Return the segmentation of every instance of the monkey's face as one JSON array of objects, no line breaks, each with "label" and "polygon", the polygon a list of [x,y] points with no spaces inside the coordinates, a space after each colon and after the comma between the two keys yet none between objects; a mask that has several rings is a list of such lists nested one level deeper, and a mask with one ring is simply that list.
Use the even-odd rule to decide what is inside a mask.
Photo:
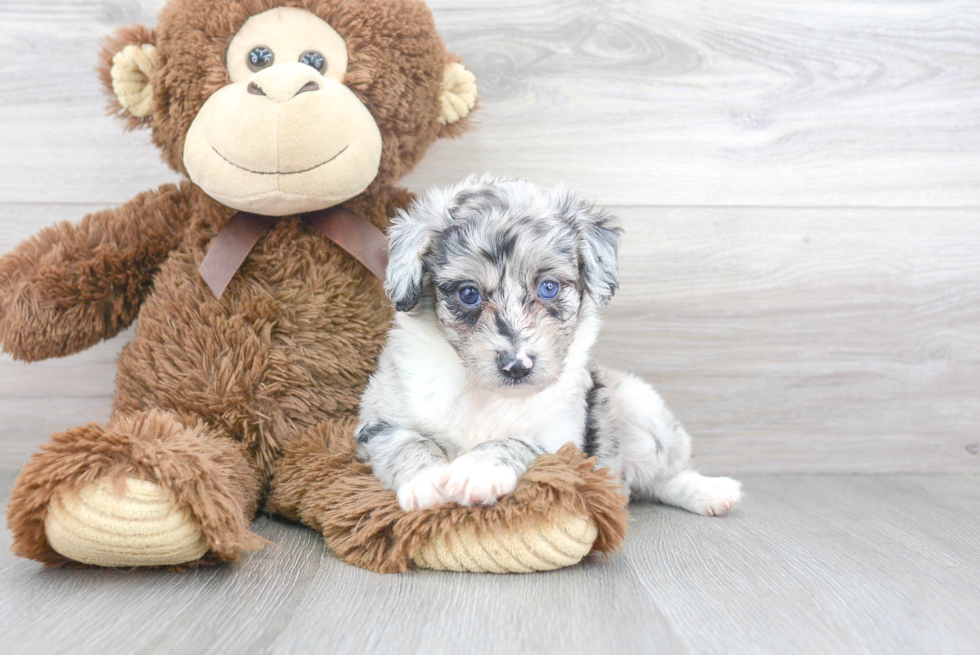
[{"label": "monkey's face", "polygon": [[460,134],[467,126],[466,116],[476,103],[475,78],[445,48],[424,0],[167,0],[155,30],[139,26],[121,28],[103,49],[100,75],[112,99],[111,110],[132,127],[149,127],[165,161],[225,206],[268,215],[286,215],[330,207],[359,194],[379,194],[412,169],[436,138]]},{"label": "monkey's face", "polygon": [[382,134],[368,109],[343,82],[349,58],[345,41],[328,23],[310,12],[294,8],[275,8],[251,17],[232,39],[227,51],[227,69],[232,82],[210,96],[192,122],[185,139],[183,161],[190,178],[212,197],[231,208],[269,215],[293,214],[336,205],[362,192],[377,175],[382,153]]}]

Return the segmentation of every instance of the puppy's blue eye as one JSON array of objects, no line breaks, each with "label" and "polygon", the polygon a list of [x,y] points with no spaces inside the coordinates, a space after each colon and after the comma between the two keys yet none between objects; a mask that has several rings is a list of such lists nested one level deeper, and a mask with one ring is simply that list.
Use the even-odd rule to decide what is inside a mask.
[{"label": "puppy's blue eye", "polygon": [[558,282],[547,280],[541,283],[539,287],[539,295],[542,299],[549,300],[554,299],[557,295],[560,288]]},{"label": "puppy's blue eye", "polygon": [[459,289],[458,294],[460,301],[467,306],[477,306],[481,301],[481,296],[479,290],[474,286],[466,286]]}]

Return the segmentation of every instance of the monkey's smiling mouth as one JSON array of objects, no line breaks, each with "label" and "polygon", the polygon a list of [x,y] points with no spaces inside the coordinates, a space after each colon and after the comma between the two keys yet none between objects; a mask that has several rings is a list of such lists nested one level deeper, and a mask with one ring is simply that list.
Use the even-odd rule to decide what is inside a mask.
[{"label": "monkey's smiling mouth", "polygon": [[346,151],[350,144],[343,147],[340,151],[328,159],[320,163],[302,170],[286,172],[275,171],[275,172],[256,171],[242,166],[235,163],[230,160],[221,153],[212,145],[212,149],[218,156],[231,165],[247,172],[259,175],[294,175],[308,172],[323,166],[333,161]]}]

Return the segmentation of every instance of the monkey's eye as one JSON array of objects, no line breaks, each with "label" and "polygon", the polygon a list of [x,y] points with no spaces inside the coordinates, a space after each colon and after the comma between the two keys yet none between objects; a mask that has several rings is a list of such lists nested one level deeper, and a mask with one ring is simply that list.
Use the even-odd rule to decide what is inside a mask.
[{"label": "monkey's eye", "polygon": [[554,299],[557,295],[560,287],[557,282],[550,280],[544,280],[539,286],[539,295],[542,299],[549,300]]},{"label": "monkey's eye", "polygon": [[250,51],[247,56],[247,67],[254,72],[258,71],[272,65],[274,58],[273,52],[268,48],[264,46],[257,46]]},{"label": "monkey's eye", "polygon": [[322,54],[316,51],[308,51],[300,55],[299,62],[310,66],[322,73],[326,67],[326,61]]},{"label": "monkey's eye", "polygon": [[481,296],[479,291],[475,286],[470,285],[459,288],[458,295],[459,299],[463,304],[471,307],[478,305],[481,301]]}]

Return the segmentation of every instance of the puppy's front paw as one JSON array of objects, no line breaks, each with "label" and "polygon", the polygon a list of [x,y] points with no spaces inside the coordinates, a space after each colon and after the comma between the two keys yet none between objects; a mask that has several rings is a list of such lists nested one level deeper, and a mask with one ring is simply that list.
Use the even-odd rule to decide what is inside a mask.
[{"label": "puppy's front paw", "polygon": [[463,455],[452,462],[444,472],[440,480],[443,492],[450,502],[456,502],[462,506],[483,505],[487,506],[495,504],[499,498],[515,491],[518,477],[513,468],[506,464],[474,458]]},{"label": "puppy's front paw", "polygon": [[400,507],[405,511],[411,511],[429,508],[450,501],[443,492],[440,480],[446,471],[445,464],[424,469],[416,474],[412,479],[401,485],[397,491],[397,497]]}]

